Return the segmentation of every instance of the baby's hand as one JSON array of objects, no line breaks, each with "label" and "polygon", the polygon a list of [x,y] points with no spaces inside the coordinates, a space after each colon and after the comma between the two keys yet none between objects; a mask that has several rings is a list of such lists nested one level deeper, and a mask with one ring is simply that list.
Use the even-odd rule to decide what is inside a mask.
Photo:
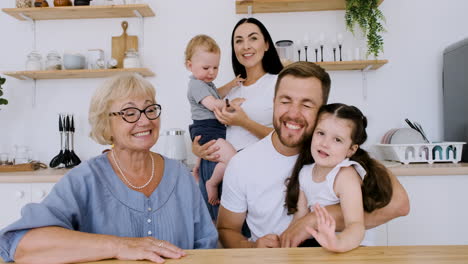
[{"label": "baby's hand", "polygon": [[239,75],[230,82],[231,86],[232,87],[236,87],[241,85],[245,80],[246,79],[239,77],[242,75]]}]

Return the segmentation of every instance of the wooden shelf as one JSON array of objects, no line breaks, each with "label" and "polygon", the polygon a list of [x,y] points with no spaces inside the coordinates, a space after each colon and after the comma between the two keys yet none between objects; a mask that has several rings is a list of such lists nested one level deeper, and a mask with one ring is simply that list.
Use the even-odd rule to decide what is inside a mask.
[{"label": "wooden shelf", "polygon": [[14,17],[19,20],[27,20],[25,17],[31,18],[33,20],[47,20],[70,19],[81,19],[104,18],[135,17],[139,14],[144,17],[148,17],[155,16],[154,12],[148,4],[133,4],[131,5],[96,6],[75,6],[53,7],[31,8],[3,8],[2,11]]},{"label": "wooden shelf", "polygon": [[325,70],[330,71],[356,70],[376,70],[387,63],[388,63],[388,60],[364,60],[362,61],[347,61],[325,62],[318,62],[317,64],[324,68]]},{"label": "wooden shelf", "polygon": [[[264,13],[287,12],[297,12],[314,11],[337,10],[345,10],[345,0],[236,0],[236,14],[248,14],[248,6],[252,6],[252,13]],[[383,1],[384,0],[379,0],[379,6]]]},{"label": "wooden shelf", "polygon": [[[357,70],[376,70],[387,63],[388,63],[388,60],[363,60],[359,61],[347,61],[325,62],[315,62],[323,68],[328,71],[334,71]],[[285,67],[294,62],[288,61],[284,61],[283,64]]]},{"label": "wooden shelf", "polygon": [[21,80],[25,80],[32,79],[36,80],[47,79],[63,79],[86,78],[104,78],[112,76],[121,73],[138,73],[145,77],[155,76],[155,74],[150,70],[146,68],[130,68],[128,69],[102,69],[92,70],[88,69],[72,70],[59,70],[37,71],[24,71],[8,72],[4,72],[4,74]]}]

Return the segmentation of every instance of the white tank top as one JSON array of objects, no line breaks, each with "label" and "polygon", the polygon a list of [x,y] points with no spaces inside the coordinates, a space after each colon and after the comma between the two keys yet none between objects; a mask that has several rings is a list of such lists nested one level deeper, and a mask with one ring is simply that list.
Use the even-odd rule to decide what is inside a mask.
[{"label": "white tank top", "polygon": [[[317,183],[312,180],[312,174],[315,164],[306,165],[300,170],[299,177],[300,188],[304,193],[307,199],[307,204],[311,211],[313,211],[313,206],[317,203],[322,206],[326,206],[336,204],[340,202],[340,200],[336,195],[333,188],[335,179],[338,173],[342,167],[346,167],[353,166],[363,180],[366,172],[362,166],[357,162],[345,159],[331,170],[327,175],[325,181]],[[375,232],[372,228],[366,231],[365,236],[360,245],[369,246],[375,245]]]}]

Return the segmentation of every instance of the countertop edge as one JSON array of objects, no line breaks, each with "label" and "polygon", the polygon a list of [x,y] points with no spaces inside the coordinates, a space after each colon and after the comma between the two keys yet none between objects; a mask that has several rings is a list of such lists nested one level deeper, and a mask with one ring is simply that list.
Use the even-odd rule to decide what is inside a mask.
[{"label": "countertop edge", "polygon": [[[439,163],[435,164],[410,164],[406,165],[400,164],[392,164],[390,165],[386,164],[389,170],[396,176],[432,176],[455,175],[468,175],[468,163],[459,163],[455,164],[451,163]],[[34,171],[16,172],[0,172],[0,183],[54,183],[59,181],[70,169],[52,169],[42,169]]]}]

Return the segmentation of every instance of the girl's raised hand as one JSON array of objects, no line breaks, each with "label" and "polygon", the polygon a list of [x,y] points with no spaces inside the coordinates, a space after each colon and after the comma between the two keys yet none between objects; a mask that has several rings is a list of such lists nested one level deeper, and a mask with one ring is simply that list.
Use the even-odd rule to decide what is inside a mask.
[{"label": "girl's raised hand", "polygon": [[306,229],[317,241],[320,245],[328,250],[333,251],[337,251],[338,242],[338,238],[335,232],[336,224],[334,218],[330,215],[326,209],[322,207],[318,204],[314,204],[314,211],[316,215],[317,221],[317,229],[312,228],[307,226]]}]

